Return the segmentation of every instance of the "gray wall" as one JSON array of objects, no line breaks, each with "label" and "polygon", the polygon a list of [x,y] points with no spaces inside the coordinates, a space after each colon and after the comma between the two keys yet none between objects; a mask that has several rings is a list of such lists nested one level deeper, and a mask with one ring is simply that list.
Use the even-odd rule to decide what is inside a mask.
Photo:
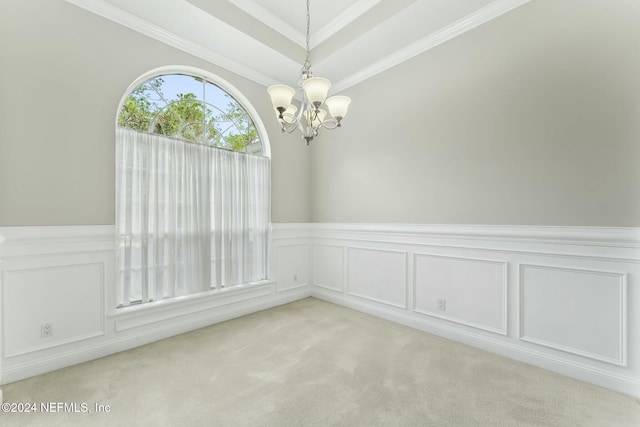
[{"label": "gray wall", "polygon": [[114,152],[115,118],[119,102],[127,87],[139,76],[156,67],[175,64],[199,67],[219,75],[241,90],[261,115],[270,136],[272,149],[272,218],[274,222],[307,222],[310,218],[309,181],[309,150],[289,136],[281,136],[264,87],[97,16],[60,0],[3,0],[0,16],[0,226],[114,224]]},{"label": "gray wall", "polygon": [[361,222],[640,226],[640,2],[634,0],[535,0],[519,8],[346,91],[354,100],[342,130],[322,134],[312,149],[312,221],[317,222]]},{"label": "gray wall", "polygon": [[271,138],[273,165],[273,222],[372,222],[640,226],[640,18],[640,3],[635,0],[535,0],[524,6],[346,91],[354,100],[342,130],[322,133],[309,151],[292,135],[280,135],[262,86],[59,0],[3,0],[0,22],[0,226],[110,224],[114,223],[114,123],[118,102],[129,84],[143,73],[160,66],[178,64],[200,67],[222,76],[244,93],[261,115]]}]

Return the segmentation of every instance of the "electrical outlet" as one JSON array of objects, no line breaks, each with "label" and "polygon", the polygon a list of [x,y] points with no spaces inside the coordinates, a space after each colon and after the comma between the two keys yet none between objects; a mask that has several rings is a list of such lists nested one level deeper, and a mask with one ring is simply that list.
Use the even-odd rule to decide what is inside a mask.
[{"label": "electrical outlet", "polygon": [[446,311],[446,299],[444,298],[438,298],[437,303],[437,309],[440,311]]},{"label": "electrical outlet", "polygon": [[298,276],[296,273],[293,277],[293,279],[294,283],[298,283]]},{"label": "electrical outlet", "polygon": [[45,323],[41,325],[41,337],[44,338],[49,337],[53,335],[53,327],[52,323]]}]

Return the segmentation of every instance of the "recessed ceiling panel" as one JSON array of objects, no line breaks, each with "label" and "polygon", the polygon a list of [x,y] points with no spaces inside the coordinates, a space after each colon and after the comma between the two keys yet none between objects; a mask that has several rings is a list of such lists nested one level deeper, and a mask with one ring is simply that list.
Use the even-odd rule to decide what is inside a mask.
[{"label": "recessed ceiling panel", "polygon": [[424,0],[414,2],[368,31],[362,33],[354,38],[348,39],[339,37],[345,30],[336,34],[333,38],[329,39],[314,52],[316,74],[326,76],[332,80],[340,80],[360,70],[363,64],[370,64],[392,55],[406,47],[464,19],[475,12],[490,4],[493,0],[458,0],[454,2],[447,0]]},{"label": "recessed ceiling panel", "polygon": [[[305,56],[306,0],[155,0],[65,0],[74,4],[243,76],[265,85],[277,82],[295,84]],[[412,57],[528,2],[530,0],[311,0],[311,48],[312,66],[316,75],[323,75],[335,82],[335,90],[342,90]]]},{"label": "recessed ceiling panel", "polygon": [[[305,0],[236,0],[235,3],[248,9],[253,6],[249,3],[257,3],[273,15],[276,16],[302,34],[306,34],[306,4]],[[324,27],[343,13],[355,4],[361,2],[361,0],[310,0],[311,19],[311,31],[314,32]]]}]

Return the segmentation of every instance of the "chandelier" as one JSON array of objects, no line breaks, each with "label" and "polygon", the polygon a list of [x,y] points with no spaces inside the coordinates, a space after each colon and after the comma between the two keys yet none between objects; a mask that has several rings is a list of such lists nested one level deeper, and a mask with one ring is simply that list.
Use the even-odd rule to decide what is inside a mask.
[{"label": "chandelier", "polygon": [[292,133],[296,128],[300,130],[307,145],[317,136],[320,128],[333,129],[341,126],[341,121],[347,112],[351,99],[346,96],[332,96],[327,98],[331,83],[328,79],[320,77],[314,77],[311,70],[310,53],[310,0],[306,0],[307,9],[306,20],[306,57],[298,81],[301,102],[299,107],[293,104],[292,100],[297,91],[288,85],[271,85],[268,90],[277,118],[281,125],[282,132]]}]

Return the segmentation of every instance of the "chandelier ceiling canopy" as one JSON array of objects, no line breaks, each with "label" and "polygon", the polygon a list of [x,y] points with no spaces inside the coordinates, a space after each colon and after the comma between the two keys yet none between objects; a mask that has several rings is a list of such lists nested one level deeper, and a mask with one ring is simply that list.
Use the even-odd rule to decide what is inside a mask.
[{"label": "chandelier ceiling canopy", "polygon": [[314,77],[311,70],[310,51],[310,0],[306,0],[307,9],[306,18],[306,57],[298,81],[301,102],[299,107],[292,103],[297,89],[281,84],[270,86],[268,90],[277,118],[281,125],[282,132],[292,133],[296,128],[300,130],[307,145],[317,136],[320,128],[333,129],[341,126],[341,122],[347,112],[351,99],[346,96],[335,96],[327,97],[332,84],[328,79],[321,77]]}]

